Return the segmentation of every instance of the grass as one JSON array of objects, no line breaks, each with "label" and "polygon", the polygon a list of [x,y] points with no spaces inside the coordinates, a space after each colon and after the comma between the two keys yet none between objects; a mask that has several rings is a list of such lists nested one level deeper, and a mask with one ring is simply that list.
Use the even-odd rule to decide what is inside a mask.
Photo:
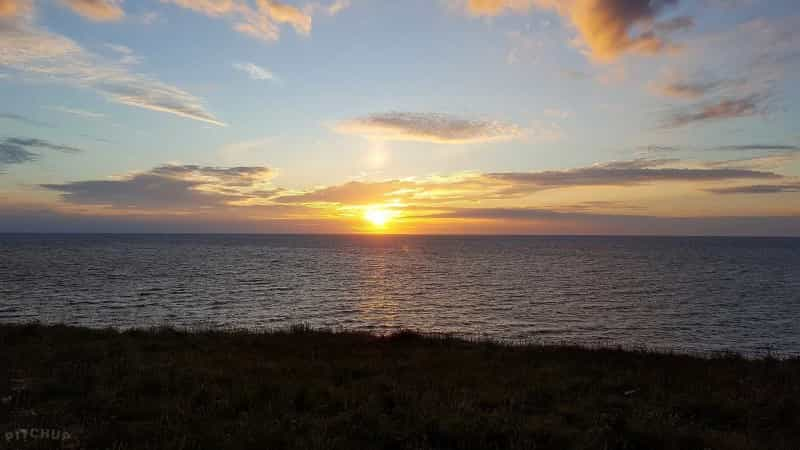
[{"label": "grass", "polygon": [[[408,332],[383,337],[358,333],[336,333],[298,328],[277,332],[183,332],[170,329],[119,331],[36,325],[0,325],[0,432],[37,428],[65,430],[72,438],[57,445],[86,449],[543,449],[800,449],[800,359],[746,359],[733,355],[710,358],[609,349],[586,349],[564,346],[512,346],[439,337],[427,337]],[[57,443],[38,441],[5,441],[0,433],[0,448],[34,448]]]}]

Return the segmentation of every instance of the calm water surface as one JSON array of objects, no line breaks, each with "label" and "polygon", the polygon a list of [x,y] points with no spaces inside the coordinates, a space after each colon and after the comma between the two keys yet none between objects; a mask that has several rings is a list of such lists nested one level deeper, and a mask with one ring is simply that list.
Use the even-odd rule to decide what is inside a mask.
[{"label": "calm water surface", "polygon": [[383,332],[400,328],[494,338],[601,344],[641,345],[687,351],[731,350],[760,354],[768,348],[778,352],[800,353],[800,239],[762,238],[508,237],[441,237],[177,235],[0,235],[0,322],[60,322],[98,327],[135,327],[159,325],[268,329],[304,322],[315,327],[332,327]]}]

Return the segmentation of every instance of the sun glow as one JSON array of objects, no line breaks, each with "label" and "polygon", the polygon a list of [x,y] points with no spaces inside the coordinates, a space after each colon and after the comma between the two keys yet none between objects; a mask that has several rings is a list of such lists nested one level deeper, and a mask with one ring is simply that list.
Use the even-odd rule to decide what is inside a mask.
[{"label": "sun glow", "polygon": [[395,215],[394,212],[386,209],[378,208],[368,208],[364,213],[364,219],[370,223],[373,227],[382,229],[386,227],[390,221]]}]

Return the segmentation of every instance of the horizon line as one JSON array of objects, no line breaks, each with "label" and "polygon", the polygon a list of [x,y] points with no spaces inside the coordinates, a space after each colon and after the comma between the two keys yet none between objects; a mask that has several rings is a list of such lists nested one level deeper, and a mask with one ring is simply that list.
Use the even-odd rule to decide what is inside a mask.
[{"label": "horizon line", "polygon": [[800,239],[800,235],[764,235],[742,234],[677,234],[673,235],[659,234],[526,234],[495,234],[463,233],[452,234],[444,233],[360,233],[356,232],[344,233],[329,232],[325,233],[259,232],[126,232],[110,231],[106,232],[90,231],[28,232],[0,231],[0,236],[15,235],[27,235],[31,236],[42,235],[115,235],[122,236],[126,235],[151,236],[293,236],[304,237],[308,236],[333,237],[471,237],[530,237],[555,238],[560,237],[571,238],[618,238],[623,237],[638,238],[750,238],[783,239]]}]

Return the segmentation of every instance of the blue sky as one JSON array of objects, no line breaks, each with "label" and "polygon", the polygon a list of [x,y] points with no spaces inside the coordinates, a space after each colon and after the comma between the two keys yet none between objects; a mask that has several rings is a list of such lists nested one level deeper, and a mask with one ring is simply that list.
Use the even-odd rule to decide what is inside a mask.
[{"label": "blue sky", "polygon": [[[169,230],[339,232],[649,233],[660,219],[666,231],[675,220],[693,221],[690,234],[800,234],[800,133],[797,110],[800,7],[790,0],[623,1],[619,0],[458,0],[393,2],[374,0],[295,2],[232,0],[169,1],[0,0],[0,213],[9,218],[0,231],[103,230]],[[379,227],[364,219],[379,210],[392,219]]]}]

